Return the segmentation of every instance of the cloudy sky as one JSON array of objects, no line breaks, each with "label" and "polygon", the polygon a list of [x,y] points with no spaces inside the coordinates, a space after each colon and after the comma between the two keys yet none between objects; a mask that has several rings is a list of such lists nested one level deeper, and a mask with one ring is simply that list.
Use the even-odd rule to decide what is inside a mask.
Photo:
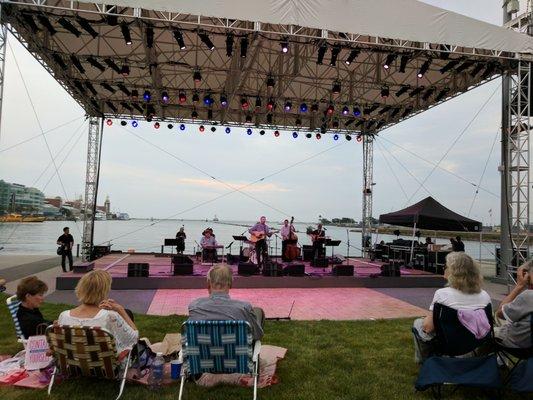
[{"label": "cloudy sky", "polygon": [[[228,135],[222,133],[198,135],[196,127],[180,132],[163,129],[156,131],[148,124],[142,124],[136,129],[125,129],[115,124],[104,131],[99,203],[109,194],[113,210],[127,212],[136,217],[211,218],[249,220],[264,214],[275,220],[292,214],[300,221],[313,221],[320,215],[330,218],[348,216],[359,220],[361,216],[362,146],[355,141],[312,140],[253,135],[249,137],[242,131],[234,130]],[[496,80],[381,133],[375,146],[374,193],[374,216],[397,209],[431,195],[455,211],[489,223],[499,219],[499,136],[501,97],[500,80]],[[87,124],[82,110],[29,54],[11,36],[8,49],[0,144],[0,179],[37,187],[48,196],[77,197],[84,192]],[[425,2],[496,24],[502,24],[501,0],[426,0]],[[428,178],[433,166],[422,159],[436,163],[482,107],[481,111],[441,164],[448,172],[437,170]],[[59,126],[46,136],[47,142],[41,137],[17,146],[11,146]],[[479,182],[486,164],[486,170],[481,185],[484,189],[475,196],[475,189],[470,182]],[[50,154],[54,155],[61,179],[55,176]],[[253,183],[240,191],[232,190]],[[421,190],[419,183],[427,178]]]}]

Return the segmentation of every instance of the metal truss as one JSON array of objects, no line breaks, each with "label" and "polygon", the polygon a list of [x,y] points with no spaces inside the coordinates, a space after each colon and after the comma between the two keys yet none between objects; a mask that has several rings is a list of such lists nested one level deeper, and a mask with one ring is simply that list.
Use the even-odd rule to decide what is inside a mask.
[{"label": "metal truss", "polygon": [[87,152],[86,177],[84,207],[84,217],[82,247],[82,258],[89,261],[92,255],[94,235],[94,224],[96,212],[100,160],[101,148],[101,142],[103,130],[102,119],[97,117],[89,117],[88,145]]},{"label": "metal truss", "polygon": [[[1,128],[2,114],[2,109],[4,98],[4,88],[5,66],[6,53],[7,41],[7,28],[4,24],[0,24],[0,126]],[[2,12],[2,5],[0,2],[0,16]],[[1,130],[0,132],[0,139],[1,137]]]},{"label": "metal truss", "polygon": [[[372,217],[373,195],[374,184],[373,181],[373,156],[374,134],[362,134],[363,152],[363,183],[362,206],[362,251],[364,257],[368,257],[372,244],[371,235],[372,237]],[[370,240],[366,237],[370,235]]]}]

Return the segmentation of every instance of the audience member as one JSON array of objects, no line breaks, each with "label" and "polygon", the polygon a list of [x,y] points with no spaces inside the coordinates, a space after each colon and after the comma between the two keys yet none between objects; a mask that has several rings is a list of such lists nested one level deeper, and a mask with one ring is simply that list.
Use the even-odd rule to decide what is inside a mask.
[{"label": "audience member", "polygon": [[198,298],[189,304],[189,320],[244,320],[250,323],[252,330],[254,340],[258,340],[262,338],[264,321],[265,317],[262,309],[253,307],[247,302],[230,298],[229,291],[232,286],[232,271],[227,265],[219,265],[211,268],[208,273],[207,278],[207,286],[210,297]]},{"label": "audience member", "polygon": [[113,300],[108,298],[111,287],[112,279],[108,272],[101,270],[94,270],[84,275],[79,281],[75,289],[76,295],[81,304],[76,308],[62,312],[59,317],[58,322],[61,325],[101,327],[109,331],[115,337],[118,353],[131,348],[137,343],[139,335],[138,331],[134,323],[131,312]]},{"label": "audience member", "polygon": [[456,236],[454,241],[452,241],[453,251],[456,252],[464,252],[465,250],[465,246],[463,241],[462,243],[462,240],[460,236]]},{"label": "audience member", "polygon": [[469,256],[463,252],[452,252],[446,256],[446,263],[444,275],[448,282],[447,286],[436,291],[432,302],[429,309],[432,312],[424,318],[419,318],[415,320],[413,326],[417,333],[414,335],[415,349],[415,359],[417,363],[421,363],[430,355],[432,348],[431,341],[435,337],[434,330],[435,330],[432,311],[436,302],[457,310],[473,310],[482,309],[492,302],[487,292],[482,289],[483,278],[478,264]]},{"label": "audience member", "polygon": [[17,312],[17,318],[23,334],[25,338],[40,334],[44,334],[45,328],[53,322],[45,319],[38,307],[44,302],[44,295],[48,289],[46,283],[40,280],[35,275],[22,279],[18,285],[16,293],[18,299],[21,303]]},{"label": "audience member", "polygon": [[521,266],[517,271],[517,281],[515,286],[512,290],[502,301],[496,314],[498,318],[505,319],[502,325],[495,328],[495,336],[505,347],[518,348],[527,348],[533,345],[531,338],[531,320],[533,312],[533,260],[530,260]]}]

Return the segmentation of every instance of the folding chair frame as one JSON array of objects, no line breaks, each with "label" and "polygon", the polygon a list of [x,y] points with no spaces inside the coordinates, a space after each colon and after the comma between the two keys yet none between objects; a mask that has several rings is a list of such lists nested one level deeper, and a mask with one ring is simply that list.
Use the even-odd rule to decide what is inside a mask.
[{"label": "folding chair frame", "polygon": [[[18,319],[16,314],[21,303],[19,299],[18,301],[16,294],[6,299],[6,304],[7,306],[13,321],[17,338],[17,342],[21,343],[25,349],[26,348],[27,340],[23,335],[20,326]],[[16,308],[12,305],[16,303]]]}]

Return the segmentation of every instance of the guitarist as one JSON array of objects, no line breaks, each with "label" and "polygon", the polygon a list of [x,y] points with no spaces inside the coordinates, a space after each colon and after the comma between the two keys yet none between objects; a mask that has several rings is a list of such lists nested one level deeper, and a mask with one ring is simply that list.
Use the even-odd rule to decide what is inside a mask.
[{"label": "guitarist", "polygon": [[320,222],[317,226],[317,229],[311,232],[311,237],[313,245],[313,257],[314,259],[322,257],[325,253],[324,250],[325,234],[325,230]]},{"label": "guitarist", "polygon": [[272,234],[269,227],[266,224],[266,217],[262,215],[259,222],[258,222],[247,231],[258,239],[255,244],[256,253],[258,266],[261,268],[264,266],[264,262],[267,255],[268,248],[266,240],[267,235],[269,238]]}]

